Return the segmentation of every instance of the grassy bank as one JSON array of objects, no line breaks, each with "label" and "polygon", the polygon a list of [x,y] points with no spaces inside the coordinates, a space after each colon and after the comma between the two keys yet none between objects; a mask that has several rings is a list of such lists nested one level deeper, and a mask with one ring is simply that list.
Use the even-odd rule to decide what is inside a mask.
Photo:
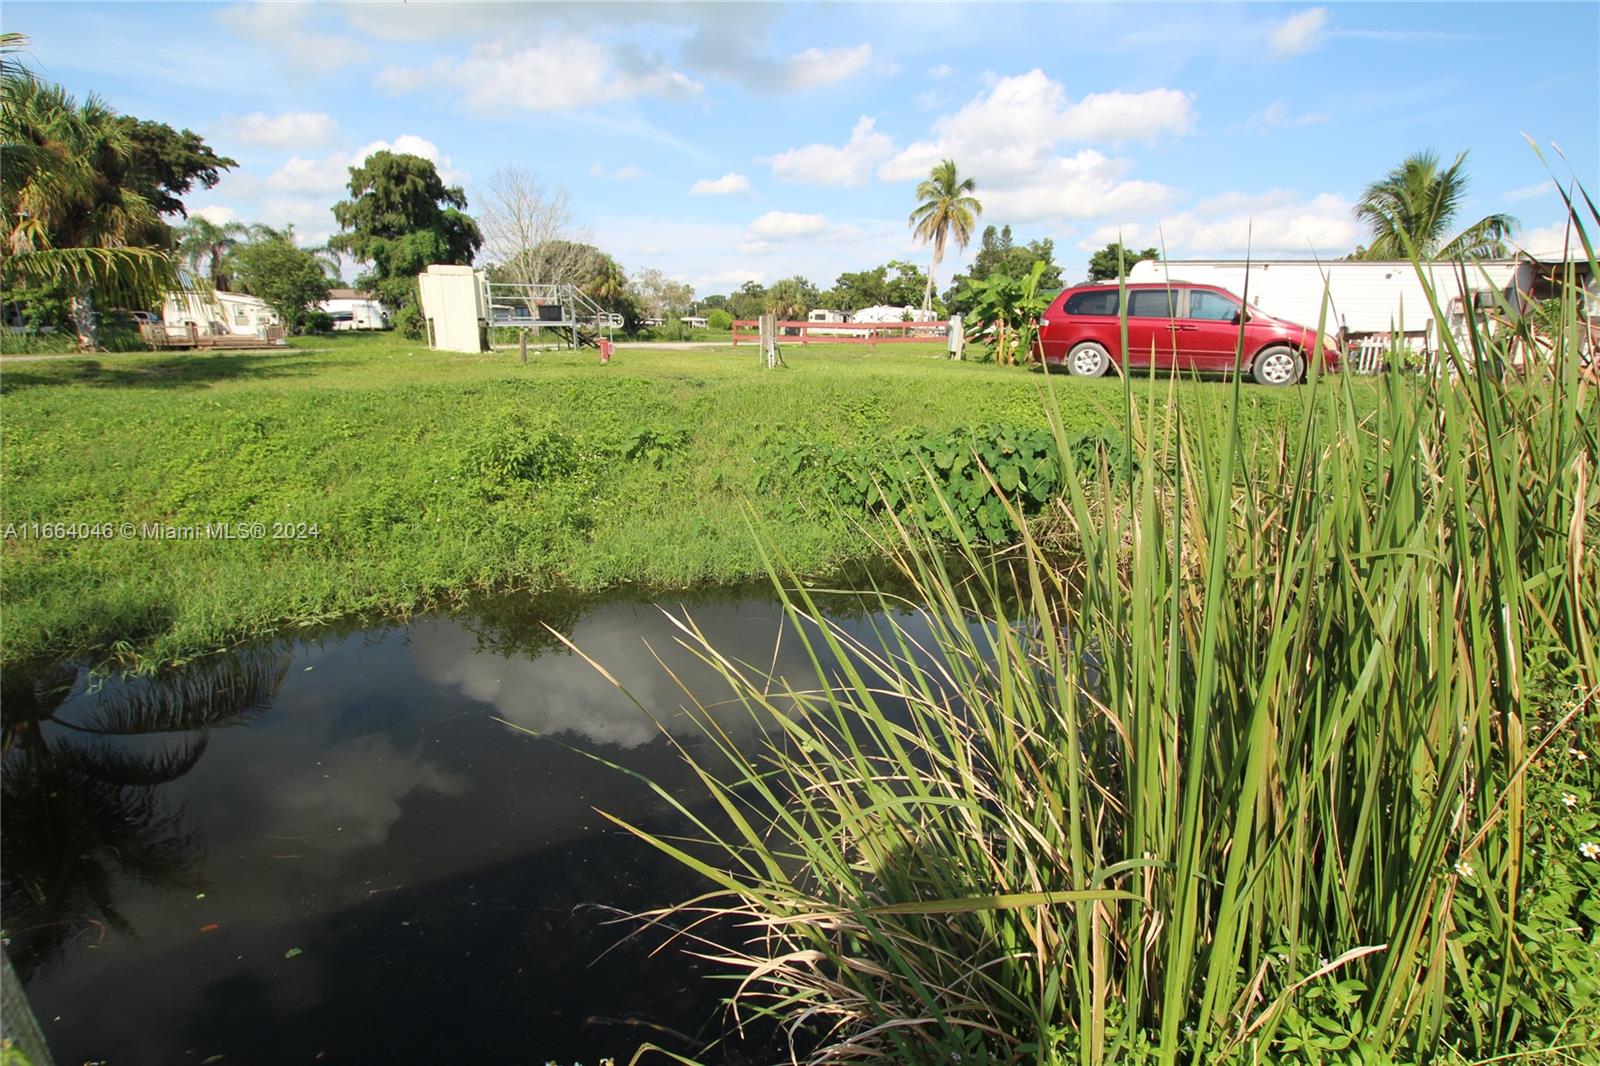
[{"label": "grassy bank", "polygon": [[[729,658],[685,622],[682,639],[725,675],[727,691],[697,691],[705,744],[683,746],[720,812],[686,837],[641,836],[704,876],[704,894],[649,916],[715,961],[738,1011],[779,1021],[802,1063],[1208,1064],[1593,1063],[1600,1044],[1600,451],[1600,407],[1569,333],[1520,381],[1470,369],[1510,363],[1517,331],[1478,327],[1448,353],[1459,377],[1388,375],[1365,397],[1347,379],[1322,382],[1302,421],[1260,448],[1257,429],[1218,413],[1214,395],[1139,384],[1129,392],[1130,465],[1101,453],[1080,461],[1065,418],[1054,426],[1066,491],[1025,524],[1051,537],[1051,551],[1027,535],[1004,567],[970,546],[960,580],[946,568],[947,544],[909,520],[889,538],[912,592],[880,601],[886,620],[871,638],[829,622],[803,589],[790,593],[791,631],[839,669],[780,680]],[[771,744],[735,746],[728,708],[746,710]],[[693,820],[705,797],[661,793]],[[702,930],[732,928],[738,943],[695,942]]]},{"label": "grassy bank", "polygon": [[[261,353],[118,355],[0,365],[0,522],[17,534],[0,544],[4,658],[8,664],[71,653],[171,660],[275,628],[361,612],[397,612],[482,586],[642,582],[669,585],[737,579],[763,570],[745,520],[751,507],[798,569],[815,572],[872,550],[850,519],[827,505],[827,483],[785,461],[802,445],[862,457],[897,440],[982,423],[1044,427],[1038,373],[946,361],[938,349],[789,349],[787,370],[759,370],[753,350],[624,351],[602,368],[593,352],[539,354],[522,367],[513,351],[476,356],[429,352],[390,334],[307,338],[289,350]],[[1059,383],[1055,409],[1071,431],[1089,431],[1119,422],[1121,387],[1110,381]],[[1241,393],[1243,424],[1259,428],[1301,418],[1305,390]],[[137,527],[261,524],[267,537],[243,540],[160,540],[137,536]],[[115,535],[72,540],[38,540],[31,523],[108,524]],[[1208,381],[1179,387],[1208,418],[1228,407],[1229,385]],[[298,539],[272,539],[277,522]]]}]

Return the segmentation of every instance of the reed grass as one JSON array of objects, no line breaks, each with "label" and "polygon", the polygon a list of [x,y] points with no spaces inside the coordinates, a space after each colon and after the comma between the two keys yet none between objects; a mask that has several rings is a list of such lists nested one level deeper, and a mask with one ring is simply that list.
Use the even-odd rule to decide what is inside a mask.
[{"label": "reed grass", "polygon": [[[1600,796],[1593,760],[1600,672],[1600,418],[1570,330],[1522,379],[1497,376],[1520,329],[1472,321],[1465,344],[1449,339],[1447,375],[1385,375],[1375,409],[1339,376],[1311,380],[1298,427],[1265,439],[1240,432],[1238,391],[1219,416],[1153,376],[1124,383],[1133,476],[1076,461],[1055,419],[1068,492],[1047,517],[1024,520],[1020,546],[998,557],[969,542],[950,547],[906,522],[884,546],[916,590],[907,602],[878,593],[882,621],[869,641],[834,626],[778,555],[768,559],[816,676],[789,680],[724,656],[685,617],[680,640],[715,667],[766,739],[753,748],[725,731],[727,693],[684,693],[710,747],[682,745],[713,805],[661,791],[695,829],[683,839],[633,832],[705,876],[707,893],[647,916],[685,947],[719,963],[735,1018],[775,1020],[788,1038],[781,1057],[807,1063],[1595,1062],[1600,1039],[1600,865],[1577,850]],[[1597,217],[1588,201],[1572,230],[1597,273],[1586,233]],[[1563,295],[1569,319],[1578,290],[1570,274]]]}]

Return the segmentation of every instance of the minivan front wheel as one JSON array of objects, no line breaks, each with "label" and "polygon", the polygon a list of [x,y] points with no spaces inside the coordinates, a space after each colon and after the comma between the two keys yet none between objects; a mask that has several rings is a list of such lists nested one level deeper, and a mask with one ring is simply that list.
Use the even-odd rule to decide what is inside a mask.
[{"label": "minivan front wheel", "polygon": [[1109,367],[1109,356],[1105,349],[1095,342],[1085,341],[1076,345],[1069,351],[1066,361],[1071,375],[1085,377],[1096,377],[1104,375]]},{"label": "minivan front wheel", "polygon": [[1290,385],[1300,381],[1304,368],[1303,360],[1293,349],[1286,346],[1276,346],[1265,349],[1258,354],[1252,364],[1252,377],[1258,384],[1274,386]]}]

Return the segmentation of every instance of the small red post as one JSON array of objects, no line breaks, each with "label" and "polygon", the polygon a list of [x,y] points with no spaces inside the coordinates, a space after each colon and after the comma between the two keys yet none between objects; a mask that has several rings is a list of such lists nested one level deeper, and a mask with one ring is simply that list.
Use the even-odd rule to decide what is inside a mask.
[{"label": "small red post", "polygon": [[608,364],[611,358],[613,350],[613,344],[609,339],[603,338],[599,338],[598,343],[600,362],[603,365]]}]

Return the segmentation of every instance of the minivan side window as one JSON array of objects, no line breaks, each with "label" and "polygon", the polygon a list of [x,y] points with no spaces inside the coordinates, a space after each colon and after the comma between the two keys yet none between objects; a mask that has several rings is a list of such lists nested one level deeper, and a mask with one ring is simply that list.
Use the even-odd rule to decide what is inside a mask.
[{"label": "minivan side window", "polygon": [[1233,322],[1241,306],[1235,301],[1221,294],[1205,290],[1196,289],[1190,290],[1189,319]]},{"label": "minivan side window", "polygon": [[1065,313],[1071,315],[1114,316],[1118,314],[1118,292],[1114,290],[1100,290],[1075,293],[1069,297],[1064,306]]},{"label": "minivan side window", "polygon": [[1129,317],[1146,318],[1170,318],[1174,316],[1177,293],[1173,291],[1158,289],[1138,290],[1129,293]]}]

